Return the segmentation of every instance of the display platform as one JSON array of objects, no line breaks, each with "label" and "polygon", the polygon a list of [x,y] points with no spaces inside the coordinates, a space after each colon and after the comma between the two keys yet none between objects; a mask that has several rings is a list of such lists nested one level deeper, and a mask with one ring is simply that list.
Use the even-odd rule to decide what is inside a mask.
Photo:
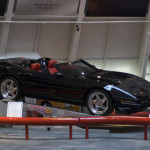
[{"label": "display platform", "polygon": [[[35,104],[37,103],[31,104],[29,104],[24,101],[23,106],[24,110],[29,113],[27,114],[33,117],[76,117],[93,116],[91,115],[90,115],[86,107],[82,107],[81,112],[79,112],[72,110],[67,110],[62,108],[48,107]],[[146,111],[135,113],[128,115],[122,114],[118,114],[114,112],[109,116],[128,116],[145,117],[149,117],[150,115],[150,109],[147,109]],[[12,102],[16,102],[16,101],[8,99],[3,99],[4,104],[5,103]],[[21,99],[20,101],[22,101]]]},{"label": "display platform", "polygon": [[[24,103],[24,107],[26,110],[26,117],[16,117],[14,116],[0,117],[1,122],[0,120],[1,125],[23,125],[25,126],[25,130],[26,140],[30,139],[29,138],[29,126],[69,126],[69,139],[72,139],[72,126],[80,126],[85,128],[85,138],[89,140],[89,128],[92,127],[99,127],[105,125],[127,125],[139,126],[143,126],[144,128],[144,140],[147,140],[148,138],[147,134],[148,128],[150,124],[150,119],[149,117],[145,117],[125,116],[91,116],[91,117],[87,114],[80,113],[76,112],[72,112],[76,114],[71,114],[71,111],[64,110],[53,108],[49,108],[42,106],[33,105]],[[17,104],[21,103],[23,104],[23,102],[18,102],[10,100],[6,99],[8,100],[4,100],[4,102],[8,102],[8,107],[10,104],[15,106],[16,102]],[[61,113],[59,112],[64,111]]]},{"label": "display platform", "polygon": [[[84,113],[74,111],[61,109],[52,107],[48,107],[32,104],[30,104],[24,103],[23,106],[27,113],[27,116],[36,117],[78,117],[91,116],[91,115]],[[3,99],[3,102],[7,103],[10,102],[17,102],[9,99]]]}]

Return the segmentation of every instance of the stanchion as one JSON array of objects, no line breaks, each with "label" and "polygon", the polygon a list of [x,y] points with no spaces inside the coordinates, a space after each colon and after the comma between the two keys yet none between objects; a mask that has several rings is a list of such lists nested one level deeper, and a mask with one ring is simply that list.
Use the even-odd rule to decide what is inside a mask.
[{"label": "stanchion", "polygon": [[29,134],[28,129],[28,125],[25,125],[25,132],[26,140],[29,140],[29,135],[28,132]]},{"label": "stanchion", "polygon": [[26,117],[31,117],[31,113],[30,115],[29,111],[26,110]]},{"label": "stanchion", "polygon": [[69,139],[72,140],[72,125],[70,125],[69,128]]},{"label": "stanchion", "polygon": [[86,139],[89,139],[89,136],[88,125],[86,125],[86,131],[85,129],[86,133]]},{"label": "stanchion", "polygon": [[144,125],[144,140],[147,140],[147,125]]}]

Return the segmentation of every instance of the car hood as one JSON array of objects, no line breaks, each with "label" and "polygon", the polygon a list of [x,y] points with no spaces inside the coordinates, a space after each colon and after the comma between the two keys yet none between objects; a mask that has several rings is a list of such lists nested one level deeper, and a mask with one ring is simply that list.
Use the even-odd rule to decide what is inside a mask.
[{"label": "car hood", "polygon": [[124,81],[127,79],[132,78],[134,75],[129,74],[120,72],[111,71],[99,70],[99,71],[88,74],[87,74],[84,76],[88,79],[99,80],[107,83],[108,84],[119,85]]},{"label": "car hood", "polygon": [[118,88],[131,94],[135,96],[145,97],[146,96],[150,97],[150,82],[142,78],[135,75],[130,74],[126,73],[119,72],[109,71],[100,70],[100,71],[94,74],[95,73],[86,75],[87,79],[91,79],[98,80],[102,82],[105,82],[105,85],[110,85]]}]

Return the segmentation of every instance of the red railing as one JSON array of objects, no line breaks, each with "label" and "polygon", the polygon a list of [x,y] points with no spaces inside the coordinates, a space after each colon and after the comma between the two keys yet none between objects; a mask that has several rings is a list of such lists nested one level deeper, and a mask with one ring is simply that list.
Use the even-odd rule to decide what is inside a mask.
[{"label": "red railing", "polygon": [[77,117],[59,118],[39,118],[27,117],[23,118],[7,117],[0,117],[0,124],[3,125],[25,125],[25,130],[26,140],[30,139],[29,138],[28,126],[31,125],[35,125],[39,126],[44,125],[50,125],[55,126],[59,125],[64,126],[69,126],[69,139],[72,139],[72,127],[73,125],[84,126],[86,127],[85,138],[87,139],[89,138],[88,127],[92,125],[92,126],[106,124],[111,124],[130,125],[140,125],[144,126],[144,140],[147,140],[147,126],[149,126],[150,124],[150,118],[146,117],[136,117],[118,116],[105,116],[107,117],[102,116],[100,117]]},{"label": "red railing", "polygon": [[80,125],[84,125],[86,128],[86,139],[90,138],[89,137],[88,132],[89,134],[88,130],[88,126],[90,126],[105,124],[113,124],[117,125],[115,124],[124,125],[143,125],[144,127],[144,140],[147,140],[147,126],[150,125],[150,118],[146,117],[134,117],[118,116],[113,116],[109,117],[80,117]]},{"label": "red railing", "polygon": [[75,117],[71,118],[67,117],[69,118],[40,118],[26,117],[22,118],[16,117],[0,117],[0,124],[3,125],[25,125],[25,130],[26,140],[30,139],[29,138],[28,126],[31,125],[35,125],[39,126],[46,125],[59,126],[57,125],[66,126],[68,125],[69,127],[69,139],[72,139],[72,126],[75,125],[79,125],[79,118]]},{"label": "red railing", "polygon": [[129,115],[123,114],[117,114],[114,112],[109,116],[130,116],[143,117],[149,117],[150,112],[142,112],[134,113]]}]

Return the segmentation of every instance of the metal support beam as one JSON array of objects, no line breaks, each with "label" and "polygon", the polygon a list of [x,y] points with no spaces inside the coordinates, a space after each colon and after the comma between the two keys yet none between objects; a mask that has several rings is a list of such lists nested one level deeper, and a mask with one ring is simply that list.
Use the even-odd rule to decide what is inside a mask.
[{"label": "metal support beam", "polygon": [[143,36],[141,44],[141,48],[139,58],[138,67],[137,74],[143,78],[145,78],[147,66],[150,52],[150,22],[149,24],[150,18],[150,4],[149,6],[149,11],[147,17],[147,23],[145,23],[144,28]]},{"label": "metal support beam", "polygon": [[[4,56],[7,44],[10,27],[10,24],[9,23],[5,23],[3,24],[2,25],[1,30],[0,45],[0,55],[3,56]],[[13,12],[13,11],[15,0],[9,0],[8,2],[8,6],[6,16],[6,21],[11,21],[12,16]]]},{"label": "metal support beam", "polygon": [[37,53],[38,52],[38,48],[40,36],[41,28],[42,24],[38,24],[37,27],[37,31],[35,39],[34,52]]},{"label": "metal support beam", "polygon": [[[82,24],[75,24],[74,26],[72,39],[70,51],[69,56],[69,61],[72,61],[76,59],[78,50],[79,43],[81,31],[82,29]],[[78,13],[77,22],[83,21],[85,8],[86,2],[86,0],[80,0],[79,12]]]},{"label": "metal support beam", "polygon": [[108,24],[108,29],[106,43],[104,53],[104,59],[102,69],[105,69],[106,65],[107,58],[108,54],[108,52],[110,41],[111,36],[112,26],[114,24]]},{"label": "metal support beam", "polygon": [[57,24],[55,23],[60,24],[107,24],[111,23],[109,24],[120,23],[118,24],[125,23],[149,23],[150,21],[143,20],[139,20],[135,19],[137,20],[129,20],[123,21],[119,20],[121,21],[116,20],[112,21],[84,21],[86,20],[80,21],[43,21],[45,20],[41,21],[32,21],[34,20],[30,21],[28,21],[22,20],[24,21],[19,20],[21,21],[15,20],[11,21],[5,20],[0,20],[0,23],[4,23],[17,24]]},{"label": "metal support beam", "polygon": [[141,65],[140,76],[143,78],[145,78],[147,67],[150,53],[150,34],[147,33],[145,44],[145,50],[143,55],[143,59],[141,60],[142,64],[141,63],[142,67]]}]

